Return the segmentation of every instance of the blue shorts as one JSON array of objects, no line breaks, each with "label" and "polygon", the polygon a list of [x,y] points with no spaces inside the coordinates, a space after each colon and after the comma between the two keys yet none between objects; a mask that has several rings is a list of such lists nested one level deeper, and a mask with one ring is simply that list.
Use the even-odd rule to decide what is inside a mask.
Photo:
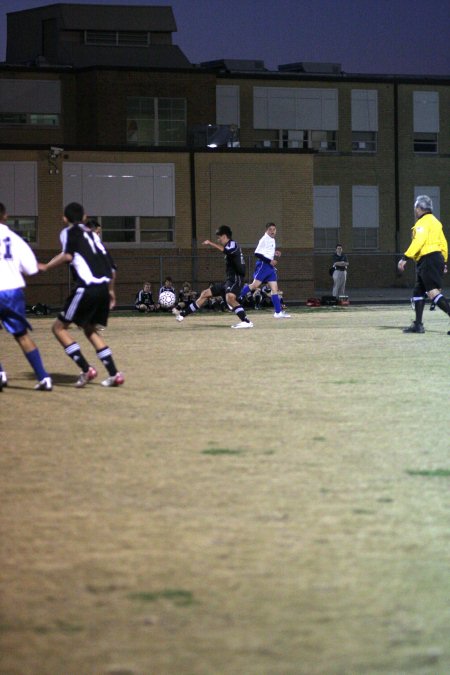
[{"label": "blue shorts", "polygon": [[22,288],[0,291],[0,319],[5,329],[10,333],[14,335],[20,335],[25,333],[28,329],[32,330],[31,326],[25,318],[25,313],[26,309],[24,293]]},{"label": "blue shorts", "polygon": [[256,263],[254,278],[262,283],[277,281],[277,271],[275,267],[268,263],[262,260],[258,259]]}]

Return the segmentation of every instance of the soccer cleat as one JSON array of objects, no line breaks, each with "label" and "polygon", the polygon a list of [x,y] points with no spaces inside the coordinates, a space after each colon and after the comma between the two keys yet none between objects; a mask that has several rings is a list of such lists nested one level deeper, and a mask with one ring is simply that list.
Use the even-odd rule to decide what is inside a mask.
[{"label": "soccer cleat", "polygon": [[418,333],[422,334],[426,332],[422,323],[418,323],[418,325],[414,320],[409,327],[403,329],[403,333]]},{"label": "soccer cleat", "polygon": [[284,311],[278,312],[280,313],[275,312],[273,316],[275,317],[273,318],[280,319],[291,318],[291,315],[290,315]]},{"label": "soccer cleat", "polygon": [[89,366],[89,368],[87,372],[81,372],[79,377],[75,384],[76,387],[79,388],[84,387],[87,383],[91,381],[97,377],[97,372],[95,368],[91,366]]},{"label": "soccer cleat", "polygon": [[34,386],[34,389],[40,391],[51,391],[53,387],[52,381],[51,377],[47,376],[48,377],[45,377]]},{"label": "soccer cleat", "polygon": [[0,391],[2,391],[3,387],[6,387],[8,383],[7,376],[5,371],[0,371]]},{"label": "soccer cleat", "polygon": [[102,386],[109,387],[114,387],[122,385],[124,383],[125,379],[122,373],[118,372],[113,376],[110,376],[102,382]]},{"label": "soccer cleat", "polygon": [[244,329],[253,328],[253,323],[250,321],[247,322],[243,321],[235,325],[232,325],[231,328],[236,329]]},{"label": "soccer cleat", "polygon": [[174,308],[173,307],[172,312],[176,318],[176,320],[180,322],[184,320],[184,317],[178,309]]}]

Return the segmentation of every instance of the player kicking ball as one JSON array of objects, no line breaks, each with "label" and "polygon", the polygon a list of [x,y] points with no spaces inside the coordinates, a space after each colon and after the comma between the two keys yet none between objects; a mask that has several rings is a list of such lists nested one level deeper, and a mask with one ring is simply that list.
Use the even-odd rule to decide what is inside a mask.
[{"label": "player kicking ball", "polygon": [[265,233],[259,241],[255,251],[255,255],[257,259],[254,276],[252,283],[245,285],[241,292],[241,297],[245,297],[250,291],[254,291],[263,284],[268,284],[271,291],[271,299],[275,310],[274,319],[286,319],[291,318],[289,314],[283,311],[278,291],[277,274],[276,266],[277,262],[276,258],[281,256],[280,251],[276,249],[275,237],[276,235],[276,227],[274,223],[267,223]]},{"label": "player kicking ball", "polygon": [[183,321],[185,317],[199,310],[210,298],[218,296],[224,297],[230,309],[241,320],[231,327],[235,329],[248,329],[253,327],[253,323],[248,318],[244,309],[238,299],[240,295],[245,275],[245,262],[241,247],[232,238],[232,230],[227,226],[223,225],[217,229],[216,233],[218,243],[214,243],[209,240],[203,241],[204,245],[210,246],[224,253],[226,270],[226,281],[222,283],[214,283],[208,288],[202,291],[198,299],[191,302],[182,310],[173,309],[172,311],[178,321]]}]

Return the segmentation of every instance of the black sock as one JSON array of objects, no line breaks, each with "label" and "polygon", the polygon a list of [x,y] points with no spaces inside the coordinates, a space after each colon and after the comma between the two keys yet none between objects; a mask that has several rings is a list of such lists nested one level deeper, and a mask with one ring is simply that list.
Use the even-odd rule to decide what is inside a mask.
[{"label": "black sock", "polygon": [[75,342],[67,347],[65,347],[65,351],[68,356],[80,367],[82,371],[86,373],[89,369],[89,364],[84,357],[81,352],[80,346]]},{"label": "black sock", "polygon": [[239,305],[233,309],[233,311],[239,318],[241,322],[249,322],[248,317],[247,319],[246,313],[242,306]]},{"label": "black sock", "polygon": [[113,376],[117,374],[117,369],[114,362],[110,348],[107,346],[97,352],[97,357],[100,359],[107,370],[110,376]]},{"label": "black sock", "polygon": [[450,315],[450,306],[446,298],[441,294],[440,294],[433,299],[433,303],[439,307],[443,312],[449,315]]},{"label": "black sock", "polygon": [[186,308],[180,313],[184,316],[186,316],[199,310],[199,308],[196,302],[194,301],[190,303],[186,306]]},{"label": "black sock", "polygon": [[425,305],[425,301],[422,297],[421,299],[416,299],[414,300],[414,304],[416,319],[415,317],[416,324],[420,324],[422,323],[423,313]]}]

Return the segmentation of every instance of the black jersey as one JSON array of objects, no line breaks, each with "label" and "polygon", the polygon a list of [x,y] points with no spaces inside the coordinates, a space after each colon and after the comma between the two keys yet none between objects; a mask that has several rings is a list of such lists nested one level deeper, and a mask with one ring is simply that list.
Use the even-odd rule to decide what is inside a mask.
[{"label": "black jersey", "polygon": [[226,272],[227,278],[231,278],[235,276],[244,277],[246,272],[245,262],[242,250],[238,243],[230,239],[224,248],[226,267]]},{"label": "black jersey", "polygon": [[61,231],[60,238],[63,252],[71,255],[73,259],[70,264],[72,269],[77,286],[88,286],[92,284],[96,284],[107,283],[112,279],[113,273],[110,257],[99,237],[83,224],[81,223],[71,225]]},{"label": "black jersey", "polygon": [[147,292],[142,289],[137,293],[135,302],[136,306],[143,304],[148,306],[150,305],[154,305],[153,297],[151,292]]}]

